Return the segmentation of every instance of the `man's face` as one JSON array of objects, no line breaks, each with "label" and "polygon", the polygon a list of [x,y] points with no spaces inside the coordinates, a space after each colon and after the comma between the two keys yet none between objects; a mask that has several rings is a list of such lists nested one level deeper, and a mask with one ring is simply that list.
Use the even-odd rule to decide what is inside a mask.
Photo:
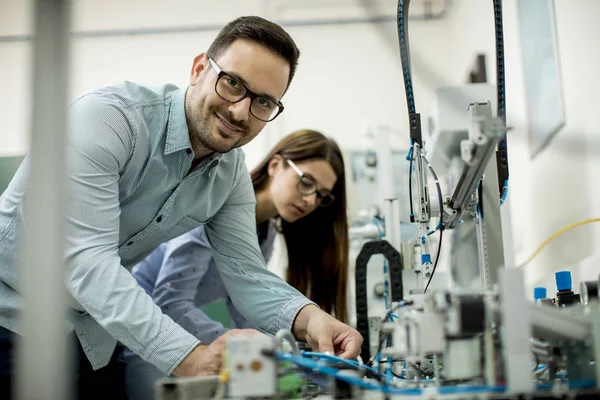
[{"label": "man's face", "polygon": [[[202,156],[213,152],[226,153],[251,141],[264,127],[266,123],[255,118],[250,112],[251,99],[247,97],[236,103],[229,102],[220,97],[214,89],[219,74],[210,66],[207,54],[203,53],[195,58],[185,104],[186,117],[192,145],[197,156]],[[239,39],[233,42],[221,56],[215,61],[224,72],[236,78],[248,89],[255,93],[279,101],[285,92],[288,82],[290,67],[287,61],[264,47],[251,41]]]}]

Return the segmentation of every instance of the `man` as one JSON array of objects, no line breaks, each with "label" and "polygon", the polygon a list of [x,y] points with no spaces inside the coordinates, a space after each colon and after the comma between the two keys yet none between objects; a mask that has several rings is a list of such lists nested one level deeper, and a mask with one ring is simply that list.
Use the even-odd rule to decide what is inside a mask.
[{"label": "man", "polygon": [[[79,397],[109,395],[111,373],[106,373],[118,341],[166,373],[183,376],[217,373],[220,368],[220,355],[228,336],[256,332],[233,330],[206,347],[162,313],[127,270],[145,257],[159,244],[203,224],[215,253],[215,260],[236,308],[257,326],[271,332],[286,328],[320,351],[330,351],[348,358],[358,356],[362,339],[355,330],[332,318],[266,269],[257,242],[255,227],[255,199],[240,147],[251,140],[284,109],[280,101],[293,78],[299,53],[291,37],[279,26],[258,17],[243,17],[230,22],[219,34],[208,50],[194,58],[188,89],[183,91],[171,85],[149,88],[129,82],[96,90],[81,97],[70,107],[68,180],[73,197],[67,209],[66,285],[72,301],[71,321],[77,337],[80,351]],[[0,202],[0,328],[0,367],[6,377],[12,373],[10,345],[18,335],[25,335],[18,323],[20,269],[15,249],[22,241],[21,230],[26,227],[22,212],[28,162],[24,161]]]}]

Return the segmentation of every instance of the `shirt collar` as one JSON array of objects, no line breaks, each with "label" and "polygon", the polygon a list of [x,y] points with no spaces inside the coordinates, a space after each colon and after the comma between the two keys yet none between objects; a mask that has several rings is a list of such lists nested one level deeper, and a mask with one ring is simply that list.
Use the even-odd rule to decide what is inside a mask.
[{"label": "shirt collar", "polygon": [[164,153],[166,155],[186,149],[191,149],[191,144],[189,138],[189,132],[186,119],[185,108],[185,98],[187,89],[179,89],[172,95],[169,111],[169,117],[167,125],[167,134]]}]

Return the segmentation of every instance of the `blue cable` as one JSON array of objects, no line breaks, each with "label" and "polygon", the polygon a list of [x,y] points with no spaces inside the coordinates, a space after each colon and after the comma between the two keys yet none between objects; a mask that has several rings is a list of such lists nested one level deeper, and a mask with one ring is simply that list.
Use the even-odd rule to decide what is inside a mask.
[{"label": "blue cable", "polygon": [[[331,386],[331,383],[329,382],[324,378],[315,373],[309,372],[311,371],[304,370],[303,373],[306,378],[321,388],[327,388]],[[301,379],[302,378],[302,374],[296,374],[299,375]]]},{"label": "blue cable", "polygon": [[379,224],[378,218],[374,217],[373,216],[372,221],[373,223],[376,227],[378,231],[381,240],[382,239],[384,238],[383,230],[382,232],[380,225]]},{"label": "blue cable", "polygon": [[441,226],[441,219],[440,219],[435,229],[430,231],[426,234],[426,236],[430,236],[438,231],[439,231],[439,230]]},{"label": "blue cable", "polygon": [[[354,377],[337,374],[340,371],[330,367],[324,366],[312,360],[285,353],[275,352],[275,358],[279,360],[288,361],[321,374],[335,377],[337,379],[368,390],[378,390],[388,394],[411,395],[422,395],[422,389],[418,388],[411,389],[401,388],[394,388],[389,386],[374,384]],[[458,386],[454,387],[444,387],[438,388],[439,394],[458,393],[489,392],[499,392],[504,391],[504,387],[468,386]],[[329,360],[333,360],[355,366],[360,365],[355,361],[342,359],[338,357],[319,353],[307,352],[303,352],[303,356],[308,357],[314,357]],[[419,380],[422,382],[431,382],[434,380]],[[374,369],[361,365],[363,367],[374,371]]]},{"label": "blue cable", "polygon": [[489,392],[500,393],[505,391],[505,386],[444,386],[437,389],[440,394],[449,394],[470,393],[474,393]]},{"label": "blue cable", "polygon": [[374,361],[374,365],[379,365],[382,355],[383,350],[383,348],[376,356]]},{"label": "blue cable", "polygon": [[508,193],[508,179],[504,181],[504,187],[503,185],[502,195],[500,201],[500,206],[502,206],[506,200]]},{"label": "blue cable", "polygon": [[412,158],[413,150],[413,141],[411,137],[410,143],[410,147],[406,157],[407,162],[408,161]]},{"label": "blue cable", "polygon": [[302,356],[306,358],[315,358],[328,361],[336,362],[350,366],[360,369],[366,370],[378,375],[380,373],[377,370],[364,364],[361,364],[357,361],[353,360],[349,360],[336,356],[322,353],[306,351],[302,351]]},{"label": "blue cable", "polygon": [[577,381],[571,382],[569,383],[569,387],[573,389],[579,389],[590,388],[595,387],[596,383],[594,379],[589,379],[587,380]]},{"label": "blue cable", "polygon": [[393,372],[392,374],[393,366],[393,358],[389,356],[387,358],[385,374],[389,381],[393,381]]},{"label": "blue cable", "polygon": [[[573,381],[568,383],[569,388],[574,389],[582,389],[595,387],[596,383],[594,379],[590,379],[586,380],[578,381]],[[537,385],[537,389],[540,390],[551,390],[555,384],[551,383],[543,383]]]},{"label": "blue cable", "polygon": [[[321,374],[335,377],[337,379],[362,388],[370,390],[380,390],[385,391],[390,389],[386,386],[378,385],[354,377],[337,374],[339,371],[337,369],[321,365],[314,361],[290,354],[275,352],[275,358],[279,360],[292,362],[302,367],[312,370]],[[406,393],[404,390],[400,393],[409,395],[412,394],[420,394],[421,390],[406,389]]]}]

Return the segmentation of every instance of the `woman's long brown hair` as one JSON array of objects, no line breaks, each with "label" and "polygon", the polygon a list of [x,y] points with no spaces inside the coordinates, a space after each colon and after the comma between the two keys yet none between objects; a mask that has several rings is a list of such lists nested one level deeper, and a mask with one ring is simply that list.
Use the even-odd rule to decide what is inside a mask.
[{"label": "woman's long brown hair", "polygon": [[297,162],[312,160],[323,160],[329,163],[338,177],[332,193],[336,198],[331,205],[319,208],[294,223],[280,222],[288,253],[288,263],[287,282],[309,298],[327,312],[344,322],[348,321],[346,296],[348,273],[348,230],[346,210],[345,170],[342,154],[336,142],[320,133],[312,130],[299,130],[283,138],[251,173],[255,193],[264,189],[269,180],[268,169],[269,161],[276,155]]}]

